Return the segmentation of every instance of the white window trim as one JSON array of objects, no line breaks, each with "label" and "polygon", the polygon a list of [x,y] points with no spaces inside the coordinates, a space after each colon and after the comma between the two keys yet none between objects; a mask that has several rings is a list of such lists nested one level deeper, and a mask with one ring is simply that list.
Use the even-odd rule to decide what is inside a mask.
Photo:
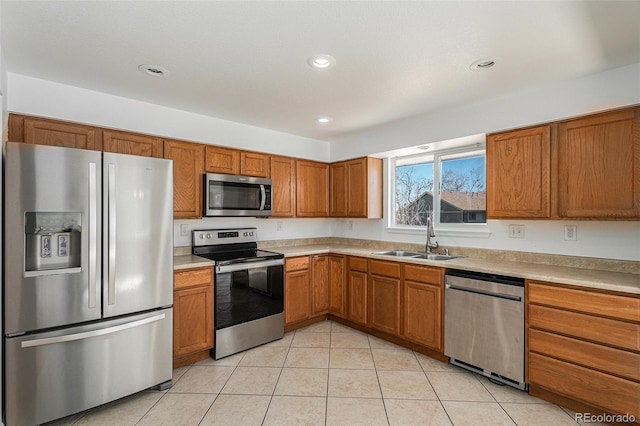
[{"label": "white window trim", "polygon": [[[424,158],[422,157],[433,156],[434,175],[440,176],[441,161],[459,157],[463,157],[483,154],[486,155],[485,144],[475,144],[475,145],[453,149],[436,151],[429,153],[410,156],[394,157],[389,157],[389,171],[387,183],[388,187],[387,208],[389,213],[386,229],[388,233],[411,235],[424,235],[426,231],[425,226],[395,225],[395,171],[398,158],[399,159]],[[476,224],[441,224],[439,212],[440,206],[440,200],[439,191],[436,191],[436,186],[440,182],[434,182],[434,233],[438,236],[465,237],[476,238],[489,238],[491,231],[488,223]]]}]

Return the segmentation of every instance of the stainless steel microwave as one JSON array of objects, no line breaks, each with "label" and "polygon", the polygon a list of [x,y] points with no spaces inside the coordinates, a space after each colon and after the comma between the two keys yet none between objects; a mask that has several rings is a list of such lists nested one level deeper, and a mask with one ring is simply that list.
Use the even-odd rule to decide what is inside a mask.
[{"label": "stainless steel microwave", "polygon": [[204,175],[204,216],[236,216],[265,217],[272,215],[272,179],[208,173]]}]

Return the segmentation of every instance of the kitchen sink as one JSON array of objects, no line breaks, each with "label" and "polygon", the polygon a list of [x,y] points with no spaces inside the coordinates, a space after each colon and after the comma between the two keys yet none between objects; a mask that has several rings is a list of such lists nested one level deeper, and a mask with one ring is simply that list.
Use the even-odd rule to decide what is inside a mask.
[{"label": "kitchen sink", "polygon": [[373,254],[400,257],[405,257],[417,259],[436,260],[442,261],[447,260],[463,257],[464,256],[457,256],[438,254],[431,254],[423,252],[417,252],[397,250],[392,250],[386,251],[373,252]]},{"label": "kitchen sink", "polygon": [[417,252],[406,251],[398,250],[390,250],[392,251],[387,251],[373,252],[373,254],[379,255],[383,255],[401,257],[414,257],[419,256],[423,253]]}]

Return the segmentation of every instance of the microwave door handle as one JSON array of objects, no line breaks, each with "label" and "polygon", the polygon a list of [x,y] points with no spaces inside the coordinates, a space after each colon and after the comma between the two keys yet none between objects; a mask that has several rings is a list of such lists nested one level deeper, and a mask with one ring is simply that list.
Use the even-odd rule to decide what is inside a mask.
[{"label": "microwave door handle", "polygon": [[266,201],[266,192],[265,185],[260,185],[261,193],[261,202],[259,210],[264,210],[265,205]]}]

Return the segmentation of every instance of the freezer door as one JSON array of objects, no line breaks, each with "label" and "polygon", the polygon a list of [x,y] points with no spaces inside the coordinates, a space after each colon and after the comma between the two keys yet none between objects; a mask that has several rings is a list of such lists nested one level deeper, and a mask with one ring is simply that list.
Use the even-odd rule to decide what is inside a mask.
[{"label": "freezer door", "polygon": [[100,319],[101,312],[100,271],[101,265],[101,198],[100,194],[101,152],[17,143],[7,143],[5,167],[5,241],[5,334],[9,334]]},{"label": "freezer door", "polygon": [[109,317],[172,305],[173,296],[173,185],[172,162],[168,160],[109,153],[104,153],[103,170],[103,316]]},{"label": "freezer door", "polygon": [[5,339],[6,357],[6,425],[30,425],[43,423],[100,405],[170,380],[172,376],[172,308],[47,333]]}]

